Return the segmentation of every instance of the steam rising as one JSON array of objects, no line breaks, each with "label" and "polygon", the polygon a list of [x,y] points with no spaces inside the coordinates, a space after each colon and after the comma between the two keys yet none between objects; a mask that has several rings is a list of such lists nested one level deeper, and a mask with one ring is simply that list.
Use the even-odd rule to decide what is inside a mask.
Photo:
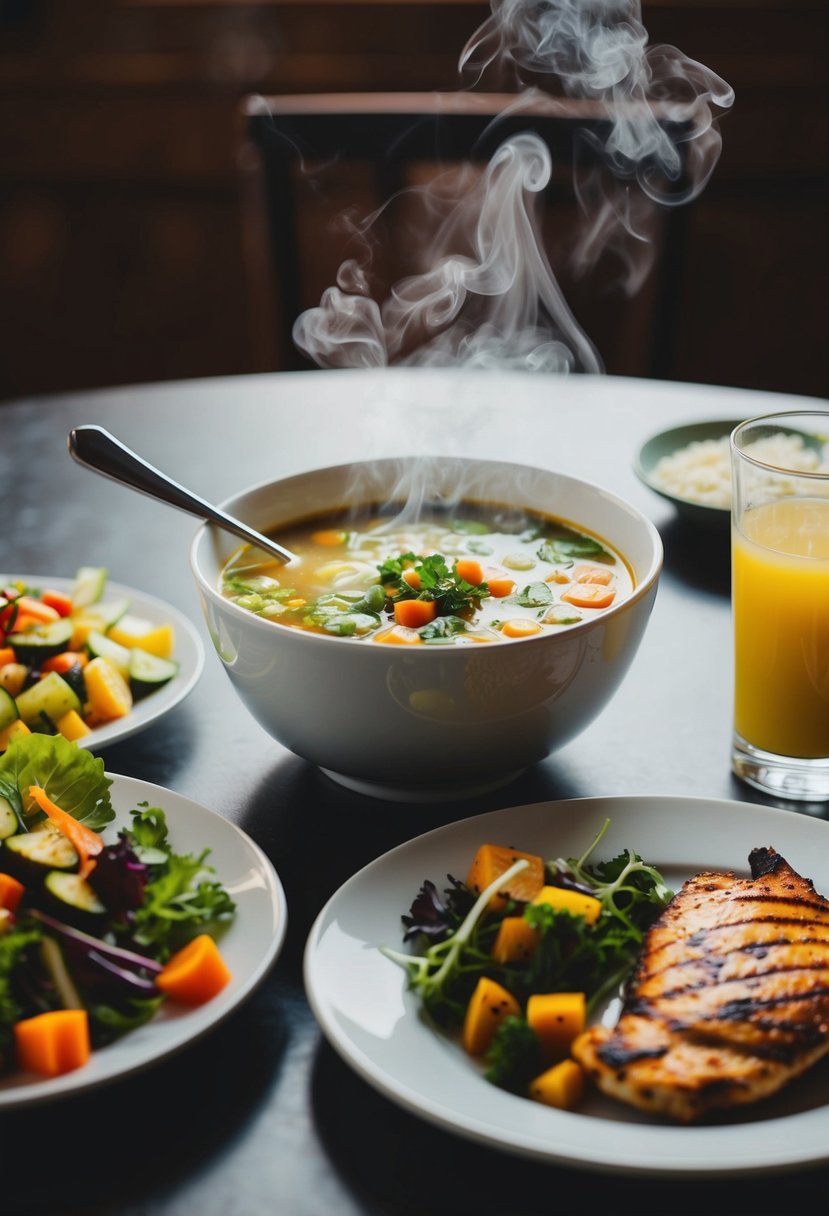
[{"label": "steam rising", "polygon": [[[529,131],[503,142],[482,173],[463,173],[448,206],[434,183],[421,199],[430,219],[439,218],[424,253],[424,270],[397,281],[381,305],[371,296],[369,233],[380,211],[354,230],[366,253],[342,263],[335,285],[324,292],[319,306],[300,315],[293,329],[294,342],[318,365],[326,367],[377,367],[390,364],[516,367],[549,372],[601,372],[601,359],[571,313],[544,250],[536,206],[554,171],[546,143]],[[646,275],[653,257],[649,239],[656,207],[686,202],[702,190],[718,160],[721,144],[712,109],[730,107],[734,91],[713,72],[669,46],[649,46],[638,0],[491,0],[492,15],[469,40],[460,57],[460,73],[474,88],[488,72],[511,70],[517,90],[514,113],[555,91],[594,104],[601,122],[579,130],[575,151],[574,188],[585,220],[570,257],[575,270],[583,274],[609,249],[620,257],[626,291],[635,292]]]},{"label": "steam rising", "polygon": [[[660,203],[686,202],[704,187],[719,158],[721,139],[713,119],[712,105],[727,110],[734,102],[732,87],[710,70],[669,45],[649,46],[638,0],[491,0],[492,15],[468,41],[460,57],[460,72],[479,82],[487,68],[496,63],[513,62],[520,85],[523,71],[554,78],[568,97],[597,100],[611,122],[601,148],[614,172],[622,177],[634,177],[645,194]],[[676,194],[663,185],[663,177],[675,184],[684,173],[688,184]]]}]

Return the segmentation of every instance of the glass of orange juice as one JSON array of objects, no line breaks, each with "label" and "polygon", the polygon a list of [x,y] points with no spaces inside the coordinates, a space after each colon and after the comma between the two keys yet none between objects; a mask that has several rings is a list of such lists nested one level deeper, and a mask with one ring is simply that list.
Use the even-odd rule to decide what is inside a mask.
[{"label": "glass of orange juice", "polygon": [[732,599],[735,661],[733,771],[749,784],[783,799],[829,801],[829,409],[783,413],[754,418],[737,426],[731,436],[732,494]]}]

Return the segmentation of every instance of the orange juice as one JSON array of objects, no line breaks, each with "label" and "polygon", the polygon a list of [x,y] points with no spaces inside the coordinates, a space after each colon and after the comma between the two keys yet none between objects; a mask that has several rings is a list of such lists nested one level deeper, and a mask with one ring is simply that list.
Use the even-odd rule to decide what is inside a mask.
[{"label": "orange juice", "polygon": [[785,498],[747,510],[732,534],[735,659],[735,731],[752,746],[791,758],[829,758],[829,499]]}]

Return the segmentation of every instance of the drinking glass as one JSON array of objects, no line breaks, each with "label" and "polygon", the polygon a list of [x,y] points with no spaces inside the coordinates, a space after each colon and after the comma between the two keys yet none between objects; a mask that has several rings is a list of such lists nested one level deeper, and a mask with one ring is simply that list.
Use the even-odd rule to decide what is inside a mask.
[{"label": "drinking glass", "polygon": [[829,410],[781,413],[753,418],[735,427],[730,442],[732,472],[732,593],[735,675],[732,767],[737,776],[763,791],[785,799],[829,801]]}]

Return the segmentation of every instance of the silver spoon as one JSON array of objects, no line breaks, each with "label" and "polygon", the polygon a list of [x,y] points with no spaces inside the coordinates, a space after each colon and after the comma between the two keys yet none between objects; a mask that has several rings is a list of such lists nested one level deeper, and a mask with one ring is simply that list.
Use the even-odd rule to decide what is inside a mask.
[{"label": "silver spoon", "polygon": [[71,430],[68,437],[69,452],[78,463],[131,488],[215,524],[285,563],[296,560],[295,554],[194,494],[143,460],[103,428],[95,425],[82,425]]}]

